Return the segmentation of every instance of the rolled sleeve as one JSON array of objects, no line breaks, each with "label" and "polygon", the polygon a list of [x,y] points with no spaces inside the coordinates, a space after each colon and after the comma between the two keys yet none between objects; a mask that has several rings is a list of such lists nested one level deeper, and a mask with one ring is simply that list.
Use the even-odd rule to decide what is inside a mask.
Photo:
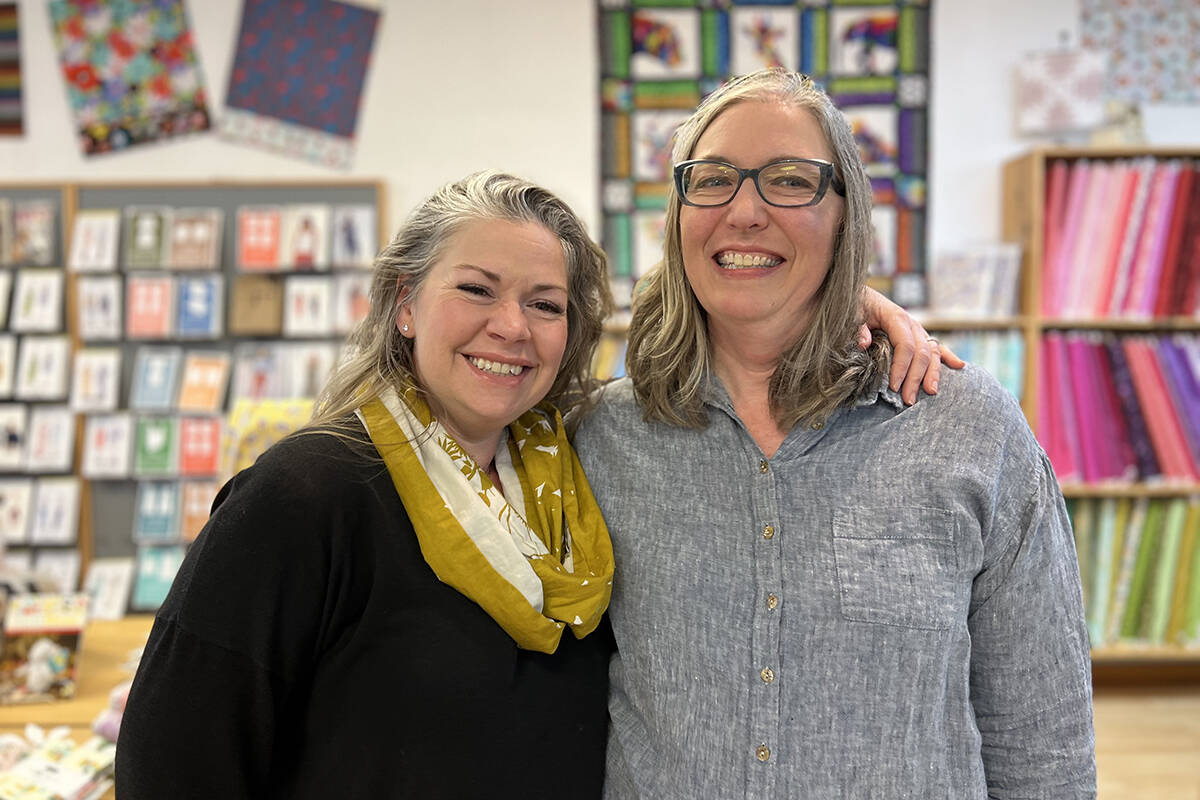
[{"label": "rolled sleeve", "polygon": [[[968,625],[971,639],[971,700],[979,729],[989,797],[1010,800],[1042,798],[1057,800],[1097,797],[1088,638],[1084,621],[1079,571],[1066,508],[1046,456],[1039,452],[1031,469],[1007,470],[997,493],[997,523],[986,538],[984,566],[974,581]],[[1010,500],[1020,504],[1003,508]]]}]

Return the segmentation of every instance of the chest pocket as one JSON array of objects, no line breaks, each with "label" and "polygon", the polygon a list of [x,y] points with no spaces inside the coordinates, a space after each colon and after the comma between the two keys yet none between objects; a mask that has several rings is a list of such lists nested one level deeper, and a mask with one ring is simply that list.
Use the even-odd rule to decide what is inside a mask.
[{"label": "chest pocket", "polygon": [[929,630],[948,630],[956,623],[958,604],[956,522],[949,510],[927,507],[836,508],[833,518],[833,540],[842,615],[843,619]]}]

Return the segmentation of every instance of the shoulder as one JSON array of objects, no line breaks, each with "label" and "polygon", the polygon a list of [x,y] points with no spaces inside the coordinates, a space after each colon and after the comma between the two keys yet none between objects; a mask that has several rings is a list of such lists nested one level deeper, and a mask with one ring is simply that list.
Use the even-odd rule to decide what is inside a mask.
[{"label": "shoulder", "polygon": [[1033,433],[1017,399],[986,370],[974,364],[968,364],[961,370],[942,369],[938,395],[921,397],[914,407],[925,421],[923,427],[930,443],[953,452],[964,452],[979,465],[991,464],[998,468],[1003,464],[1024,469],[1035,464],[1042,455],[1042,450]]}]

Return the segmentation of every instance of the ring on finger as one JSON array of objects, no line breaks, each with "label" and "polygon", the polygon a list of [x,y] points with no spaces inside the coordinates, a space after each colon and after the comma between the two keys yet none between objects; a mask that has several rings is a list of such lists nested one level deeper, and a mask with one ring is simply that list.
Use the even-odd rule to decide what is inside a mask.
[{"label": "ring on finger", "polygon": [[940,342],[937,338],[932,336],[928,336],[926,340],[927,342],[932,344],[936,347],[940,347]]}]

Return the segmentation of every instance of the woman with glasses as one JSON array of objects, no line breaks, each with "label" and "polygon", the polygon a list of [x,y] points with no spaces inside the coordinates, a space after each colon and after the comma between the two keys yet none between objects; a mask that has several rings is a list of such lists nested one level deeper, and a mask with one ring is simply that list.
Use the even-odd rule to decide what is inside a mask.
[{"label": "woman with glasses", "polygon": [[1096,796],[1088,647],[1069,521],[1056,480],[1013,398],[980,369],[945,374],[938,394],[910,406],[888,385],[889,345],[880,338],[864,351],[855,346],[860,296],[872,250],[871,189],[848,124],[823,92],[802,75],[774,69],[739,78],[712,94],[679,129],[673,150],[675,187],[669,198],[664,258],[635,297],[625,380],[610,385],[574,441],[609,527],[619,568],[609,613],[619,650],[612,664],[606,798],[642,798],[1083,798]]}]

